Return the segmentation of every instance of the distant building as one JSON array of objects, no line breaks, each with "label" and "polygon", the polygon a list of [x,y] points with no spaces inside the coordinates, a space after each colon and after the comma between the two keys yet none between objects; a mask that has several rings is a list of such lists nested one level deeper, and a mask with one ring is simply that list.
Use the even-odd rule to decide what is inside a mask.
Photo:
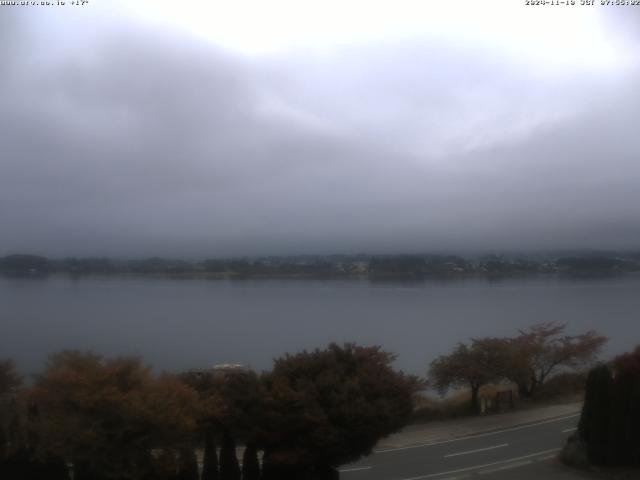
[{"label": "distant building", "polygon": [[364,274],[368,273],[369,267],[369,266],[368,262],[361,261],[351,262],[351,267],[353,272],[357,274]]},{"label": "distant building", "polygon": [[189,376],[198,379],[204,379],[223,380],[233,375],[243,375],[248,374],[251,370],[241,364],[235,363],[214,364],[212,367],[197,369],[191,369],[184,372]]},{"label": "distant building", "polygon": [[212,374],[214,379],[224,379],[229,376],[236,375],[245,375],[249,373],[250,369],[240,364],[234,363],[226,363],[214,365],[211,369]]}]

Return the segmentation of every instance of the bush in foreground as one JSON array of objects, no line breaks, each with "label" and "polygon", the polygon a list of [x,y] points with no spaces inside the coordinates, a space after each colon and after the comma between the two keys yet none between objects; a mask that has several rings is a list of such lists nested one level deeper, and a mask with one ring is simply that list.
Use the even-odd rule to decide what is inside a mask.
[{"label": "bush in foreground", "polygon": [[422,386],[418,379],[395,371],[391,365],[395,357],[377,347],[362,347],[351,344],[339,345],[331,344],[327,349],[284,356],[276,360],[273,370],[265,379],[268,392],[266,428],[261,443],[265,451],[265,478],[282,478],[302,478],[301,474],[329,478],[334,468],[369,454],[379,439],[400,429],[408,422],[413,410],[413,397]]}]

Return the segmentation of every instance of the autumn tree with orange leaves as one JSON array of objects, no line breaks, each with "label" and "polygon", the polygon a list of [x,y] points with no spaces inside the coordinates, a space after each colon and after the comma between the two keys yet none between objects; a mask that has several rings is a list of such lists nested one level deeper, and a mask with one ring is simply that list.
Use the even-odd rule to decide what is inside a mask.
[{"label": "autumn tree with orange leaves", "polygon": [[593,362],[607,338],[592,330],[580,335],[565,335],[566,326],[550,322],[533,325],[529,329],[520,331],[519,336],[508,338],[490,338],[472,339],[469,345],[460,342],[450,354],[440,356],[431,363],[429,372],[430,383],[443,394],[451,387],[468,387],[471,393],[470,407],[473,412],[479,412],[479,390],[484,385],[504,380],[509,380],[517,385],[520,396],[526,398],[534,396],[549,378],[559,372],[586,368]]},{"label": "autumn tree with orange leaves", "polygon": [[443,396],[450,387],[468,387],[471,393],[470,402],[470,408],[473,413],[480,412],[479,395],[480,388],[487,384],[498,381],[503,378],[509,361],[509,352],[506,341],[500,338],[483,338],[479,339],[472,339],[469,345],[460,342],[452,353],[440,356],[431,363],[429,373],[431,385],[437,388]]},{"label": "autumn tree with orange leaves", "polygon": [[510,358],[505,376],[516,384],[521,397],[529,398],[535,395],[548,379],[558,371],[570,369],[579,369],[587,367],[595,360],[602,347],[608,339],[597,332],[592,330],[578,335],[565,335],[566,325],[549,322],[534,325],[526,330],[521,330],[519,336],[509,340]]},{"label": "autumn tree with orange leaves", "polygon": [[72,351],[51,355],[44,373],[38,376],[29,399],[37,409],[37,414],[31,421],[42,445],[51,452],[74,463],[75,478],[108,479],[132,479],[147,478],[154,472],[154,460],[150,452],[158,449],[167,451],[178,450],[189,444],[196,425],[200,407],[197,394],[182,382],[170,375],[157,376],[137,358],[105,359],[97,355]]}]

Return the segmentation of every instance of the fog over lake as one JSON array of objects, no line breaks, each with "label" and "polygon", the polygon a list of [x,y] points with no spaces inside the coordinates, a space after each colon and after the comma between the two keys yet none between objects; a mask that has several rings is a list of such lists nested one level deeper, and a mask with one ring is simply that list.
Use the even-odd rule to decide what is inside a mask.
[{"label": "fog over lake", "polygon": [[566,323],[570,333],[580,333],[595,328],[610,337],[603,358],[629,349],[640,342],[640,276],[630,275],[610,278],[576,279],[545,277],[495,280],[477,279],[415,283],[376,283],[354,280],[184,280],[142,277],[80,277],[54,276],[42,279],[0,277],[0,323],[3,327],[0,343],[1,354],[14,358],[23,372],[34,373],[41,369],[48,354],[64,348],[87,349],[106,355],[139,355],[155,367],[174,371],[226,362],[238,362],[259,370],[270,368],[272,359],[285,353],[325,346],[329,342],[355,341],[361,344],[378,344],[398,355],[396,365],[409,372],[424,375],[429,361],[470,337],[511,335],[535,322],[554,321]]}]

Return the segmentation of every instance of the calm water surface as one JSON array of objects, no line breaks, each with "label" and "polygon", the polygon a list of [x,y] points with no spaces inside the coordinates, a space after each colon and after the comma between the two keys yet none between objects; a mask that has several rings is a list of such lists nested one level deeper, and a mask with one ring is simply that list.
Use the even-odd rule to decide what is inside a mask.
[{"label": "calm water surface", "polygon": [[226,362],[244,363],[260,370],[270,367],[272,359],[284,353],[325,346],[330,341],[356,341],[362,344],[379,344],[398,355],[397,366],[411,373],[423,374],[430,360],[470,337],[510,335],[535,322],[550,321],[565,322],[572,333],[596,329],[611,337],[604,355],[618,353],[640,343],[640,276],[577,280],[548,277],[491,281],[483,279],[413,283],[374,283],[352,280],[179,280],[154,278],[92,277],[72,278],[56,276],[43,279],[0,277],[0,357],[13,357],[25,373],[39,371],[48,353],[66,348],[89,349],[108,355],[123,354],[142,355],[147,362],[161,369],[177,370]]}]

